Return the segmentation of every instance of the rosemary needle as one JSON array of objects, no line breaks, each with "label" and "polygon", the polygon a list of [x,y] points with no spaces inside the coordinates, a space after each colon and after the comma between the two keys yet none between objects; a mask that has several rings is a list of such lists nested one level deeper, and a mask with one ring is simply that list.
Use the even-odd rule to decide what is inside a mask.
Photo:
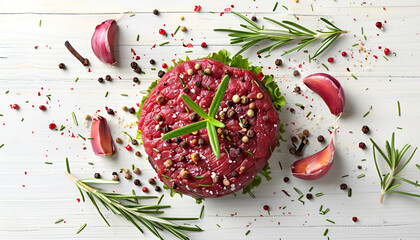
[{"label": "rosemary needle", "polygon": [[78,234],[88,225],[86,223],[84,224],[77,230],[76,234]]},{"label": "rosemary needle", "polygon": [[[324,38],[319,48],[309,59],[313,59],[317,57],[333,44],[342,33],[346,33],[349,31],[342,30],[324,18],[320,18],[326,25],[327,31],[320,30],[312,31],[294,22],[284,20],[280,22],[270,18],[266,17],[263,18],[279,26],[284,29],[267,29],[263,26],[259,26],[241,14],[233,11],[231,12],[245,21],[250,25],[241,24],[240,26],[244,28],[244,30],[225,29],[213,29],[216,31],[228,32],[231,38],[230,43],[233,44],[242,44],[241,50],[234,55],[236,56],[247,50],[261,41],[266,40],[275,42],[269,46],[259,50],[258,53],[268,52],[270,54],[272,50],[284,44],[295,40],[299,41],[296,47],[286,51],[282,55],[282,56],[292,52],[299,51],[306,47],[320,38]],[[277,2],[273,10],[274,11],[277,6]]]}]

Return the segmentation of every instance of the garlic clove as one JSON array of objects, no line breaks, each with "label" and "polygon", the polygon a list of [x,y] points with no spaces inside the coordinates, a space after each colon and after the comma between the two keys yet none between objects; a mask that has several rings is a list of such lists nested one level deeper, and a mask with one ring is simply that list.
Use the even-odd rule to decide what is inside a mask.
[{"label": "garlic clove", "polygon": [[91,138],[93,138],[91,141],[93,152],[98,156],[110,156],[114,154],[115,153],[115,149],[109,129],[106,119],[104,117],[97,115],[92,119],[91,134]]},{"label": "garlic clove", "polygon": [[339,81],[335,78],[328,74],[322,73],[315,73],[304,78],[303,83],[310,89],[318,94],[322,98],[329,108],[331,113],[337,116],[342,113],[344,108],[345,102],[345,96],[344,91]]},{"label": "garlic clove", "polygon": [[111,65],[115,63],[114,48],[114,41],[117,29],[118,28],[117,23],[114,19],[110,19],[105,21],[102,23],[96,26],[95,31],[92,37],[91,42],[91,46],[94,53],[97,57],[100,60]]},{"label": "garlic clove", "polygon": [[330,144],[322,150],[314,154],[296,161],[291,166],[292,175],[298,178],[306,180],[315,180],[320,178],[324,176],[329,170],[332,164],[334,159],[335,149],[333,142],[334,134],[333,135]]}]

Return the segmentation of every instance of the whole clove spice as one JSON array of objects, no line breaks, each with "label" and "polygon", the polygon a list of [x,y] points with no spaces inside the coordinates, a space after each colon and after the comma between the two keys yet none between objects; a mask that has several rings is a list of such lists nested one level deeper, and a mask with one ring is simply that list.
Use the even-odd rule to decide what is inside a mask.
[{"label": "whole clove spice", "polygon": [[66,47],[70,52],[74,56],[84,65],[82,66],[87,66],[89,65],[89,61],[88,59],[81,56],[72,46],[69,42],[70,41],[66,41],[65,44]]}]

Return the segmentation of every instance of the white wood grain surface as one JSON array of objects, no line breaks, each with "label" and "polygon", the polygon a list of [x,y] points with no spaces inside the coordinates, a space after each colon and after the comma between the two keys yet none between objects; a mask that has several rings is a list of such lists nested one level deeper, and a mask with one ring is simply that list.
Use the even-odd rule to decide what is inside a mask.
[{"label": "white wood grain surface", "polygon": [[[188,234],[193,239],[327,239],[323,234],[326,228],[331,239],[420,239],[420,200],[399,196],[386,196],[384,205],[379,204],[379,181],[374,168],[370,144],[365,151],[358,149],[358,141],[368,142],[369,136],[382,144],[396,130],[398,146],[408,143],[418,146],[418,118],[420,114],[419,35],[420,1],[299,1],[280,1],[276,12],[271,11],[276,1],[145,1],[32,1],[28,0],[12,1],[0,0],[0,115],[0,145],[5,144],[0,150],[0,239],[155,239],[150,233],[142,234],[122,218],[109,213],[104,214],[113,226],[107,227],[90,203],[77,203],[78,192],[73,183],[64,175],[65,157],[69,158],[73,174],[80,177],[91,177],[96,171],[109,178],[112,172],[122,168],[131,168],[132,163],[142,169],[141,181],[147,186],[147,179],[155,175],[144,157],[140,158],[121,147],[113,158],[101,158],[94,156],[89,143],[71,134],[89,136],[89,128],[82,123],[85,115],[110,107],[117,111],[116,117],[108,117],[112,135],[128,140],[123,131],[136,135],[135,117],[121,110],[122,105],[135,106],[143,95],[138,91],[146,89],[157,73],[148,62],[152,58],[157,61],[157,69],[163,62],[170,63],[172,59],[184,58],[188,49],[190,58],[201,57],[225,47],[234,53],[240,48],[231,46],[225,33],[212,32],[213,28],[238,27],[240,20],[229,13],[219,16],[224,10],[234,4],[234,10],[258,17],[260,24],[271,25],[262,20],[263,16],[292,20],[299,16],[299,22],[312,28],[322,26],[318,20],[321,16],[350,31],[315,62],[307,63],[307,53],[293,54],[283,57],[284,66],[276,68],[273,61],[283,53],[281,49],[275,50],[270,58],[257,58],[255,48],[245,53],[255,64],[262,65],[266,74],[273,74],[288,102],[280,116],[287,130],[283,137],[288,138],[304,128],[309,128],[313,136],[322,134],[329,139],[328,126],[335,120],[319,97],[302,86],[301,77],[316,72],[327,72],[321,63],[327,64],[330,73],[341,81],[347,96],[345,112],[339,121],[340,129],[336,139],[336,158],[331,170],[324,178],[316,181],[303,181],[290,176],[289,166],[295,159],[288,152],[291,143],[283,143],[270,159],[273,180],[263,183],[254,192],[257,198],[241,195],[205,200],[204,219],[192,223],[200,226],[206,231]],[[96,25],[107,19],[120,17],[116,51],[118,64],[113,67],[107,66],[96,59],[90,47],[90,39]],[[170,198],[167,192],[162,203],[174,205],[167,215],[198,216],[201,206],[188,196]],[[142,58],[138,61],[146,74],[140,76],[141,85],[133,85],[131,80],[135,75],[128,67],[133,58],[132,49]],[[64,40],[69,40],[77,50],[91,61],[90,73],[64,47]],[[324,196],[300,203],[293,186],[305,193],[313,186],[313,193],[323,192]],[[415,165],[420,161],[417,155],[404,172],[408,179],[418,180],[420,171]],[[175,37],[164,37],[158,34],[158,29],[163,28],[170,33],[179,25],[185,25],[189,31],[185,33],[179,31]],[[304,155],[318,151],[324,147],[312,136]],[[129,192],[135,185],[124,178],[119,186],[112,189],[121,192]],[[63,134],[47,129],[50,122],[66,126]],[[354,191],[350,199],[338,186],[346,182]],[[101,85],[95,79],[110,73],[114,80]],[[383,57],[383,47],[389,47],[397,56],[390,55],[387,62]],[[325,216],[317,214],[320,204],[332,210]],[[292,91],[297,84],[304,89],[304,96],[296,96]],[[365,124],[370,126],[371,132],[367,137],[359,130]],[[376,21],[386,21],[383,31],[375,27]],[[76,128],[71,117],[73,111],[81,124]],[[88,227],[76,236],[76,230],[85,222]],[[261,209],[265,203],[271,207],[270,215]],[[57,68],[59,62],[64,62],[68,68],[64,71]],[[355,43],[364,44],[366,52],[360,52]],[[397,115],[397,100],[401,103],[402,116]],[[301,70],[301,76],[295,78],[291,73],[296,69]],[[49,109],[43,113],[37,108],[44,103]],[[9,105],[16,103],[20,105],[19,111],[11,109]],[[209,47],[203,50],[199,45],[205,40]],[[305,110],[299,110],[295,103],[305,104]],[[151,13],[156,7],[161,13],[158,17]],[[185,48],[181,43],[192,43],[194,48]],[[287,111],[288,106],[296,109],[296,115]],[[202,5],[199,13],[193,11],[195,5]],[[346,51],[350,56],[343,58],[339,51]],[[65,223],[53,224],[59,218],[64,218]],[[164,46],[151,47],[166,41],[171,42]],[[334,63],[327,63],[327,57],[335,57]],[[281,193],[283,189],[291,194],[290,198]],[[282,179],[287,176],[292,180],[286,184]],[[310,110],[315,118],[305,118]],[[356,224],[352,220],[353,215],[360,219]],[[140,145],[133,148],[145,153]],[[132,11],[133,17],[121,12]],[[370,114],[362,118],[371,106]],[[367,40],[361,35],[362,26]],[[336,224],[329,223],[326,219],[334,220]],[[366,177],[357,179],[362,172]],[[363,166],[362,170],[356,169],[359,164]],[[418,193],[418,189],[406,188]],[[138,33],[141,40],[135,41]],[[46,98],[51,93],[51,102]],[[143,194],[138,186],[137,193]]]}]

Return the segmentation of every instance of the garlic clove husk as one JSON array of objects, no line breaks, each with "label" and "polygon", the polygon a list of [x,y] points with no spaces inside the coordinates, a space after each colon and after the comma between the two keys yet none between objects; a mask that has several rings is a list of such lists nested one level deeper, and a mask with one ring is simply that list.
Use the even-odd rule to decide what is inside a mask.
[{"label": "garlic clove husk", "polygon": [[111,65],[115,63],[114,48],[114,42],[116,33],[118,28],[117,23],[114,19],[109,19],[111,20],[107,20],[96,26],[95,31],[92,37],[91,42],[91,46],[94,53],[97,57],[101,61]]},{"label": "garlic clove husk", "polygon": [[115,153],[115,149],[114,145],[109,129],[106,119],[104,117],[97,115],[92,119],[91,134],[91,138],[93,138],[91,141],[92,148],[95,155],[100,156],[110,156],[114,154]]},{"label": "garlic clove husk", "polygon": [[315,73],[304,78],[303,83],[310,89],[316,93],[322,98],[329,108],[331,113],[337,116],[341,114],[343,111],[345,103],[345,96],[344,91],[339,81],[335,78],[328,74],[322,73]]},{"label": "garlic clove husk", "polygon": [[306,180],[315,180],[320,178],[324,176],[328,172],[331,167],[334,160],[335,148],[333,143],[334,133],[333,135],[330,144],[322,150],[314,154],[301,159],[293,163],[291,167],[292,175],[298,178]]}]

